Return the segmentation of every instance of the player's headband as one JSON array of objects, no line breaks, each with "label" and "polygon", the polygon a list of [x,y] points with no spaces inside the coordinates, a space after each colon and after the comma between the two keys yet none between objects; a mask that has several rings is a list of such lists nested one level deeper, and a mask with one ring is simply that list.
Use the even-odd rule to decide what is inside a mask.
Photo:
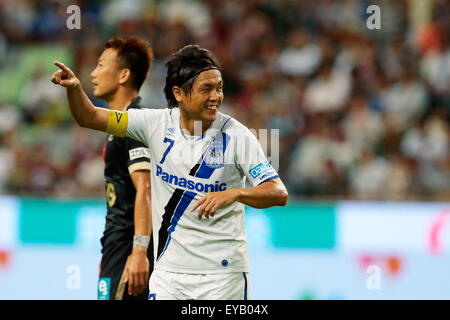
[{"label": "player's headband", "polygon": [[209,70],[220,70],[216,67],[206,67],[208,68],[200,69],[202,70],[196,72],[181,84],[180,86],[184,85],[186,83],[192,79],[196,77],[201,73]]}]

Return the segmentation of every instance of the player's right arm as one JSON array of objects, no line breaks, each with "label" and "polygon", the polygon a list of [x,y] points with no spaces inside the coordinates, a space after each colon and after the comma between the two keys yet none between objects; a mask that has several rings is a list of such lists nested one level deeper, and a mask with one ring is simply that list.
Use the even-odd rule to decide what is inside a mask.
[{"label": "player's right arm", "polygon": [[58,84],[66,88],[70,112],[78,124],[83,127],[106,132],[122,137],[125,136],[128,122],[128,116],[127,112],[123,112],[95,107],[90,100],[82,88],[79,80],[72,71],[66,66],[63,63],[55,61],[54,64],[61,69],[53,73],[51,80],[53,83]]}]

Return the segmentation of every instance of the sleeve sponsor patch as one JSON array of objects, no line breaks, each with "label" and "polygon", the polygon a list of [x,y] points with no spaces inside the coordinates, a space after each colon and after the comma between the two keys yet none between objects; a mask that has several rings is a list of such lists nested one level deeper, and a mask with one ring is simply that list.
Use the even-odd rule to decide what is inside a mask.
[{"label": "sleeve sponsor patch", "polygon": [[259,181],[263,182],[264,181],[268,179],[278,177],[277,173],[273,170],[269,172],[264,174],[259,177]]},{"label": "sleeve sponsor patch", "polygon": [[273,169],[269,161],[266,161],[255,166],[249,170],[250,175],[254,178],[254,179],[267,172]]},{"label": "sleeve sponsor patch", "polygon": [[146,158],[150,159],[150,151],[148,148],[140,147],[138,148],[136,148],[129,150],[129,155],[130,161],[140,158]]}]

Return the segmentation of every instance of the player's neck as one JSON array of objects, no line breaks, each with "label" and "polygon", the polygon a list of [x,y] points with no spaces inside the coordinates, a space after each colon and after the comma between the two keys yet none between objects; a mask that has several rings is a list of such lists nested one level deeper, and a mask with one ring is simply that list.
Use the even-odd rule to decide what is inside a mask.
[{"label": "player's neck", "polygon": [[123,88],[119,88],[107,101],[108,108],[112,110],[126,111],[129,105],[131,104],[132,100],[138,96],[138,91]]},{"label": "player's neck", "polygon": [[187,133],[191,136],[199,136],[201,135],[209,129],[212,123],[212,121],[203,121],[194,119],[187,116],[182,113],[184,112],[180,112],[180,127],[185,130],[187,131]]}]

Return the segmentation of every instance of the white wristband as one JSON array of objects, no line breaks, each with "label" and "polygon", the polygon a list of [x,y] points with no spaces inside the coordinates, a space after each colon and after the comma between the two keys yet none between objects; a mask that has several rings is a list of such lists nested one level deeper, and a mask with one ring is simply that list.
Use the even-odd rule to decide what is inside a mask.
[{"label": "white wristband", "polygon": [[147,248],[149,245],[150,240],[150,236],[142,235],[134,235],[133,240],[133,247],[138,247],[136,246],[143,247]]}]

